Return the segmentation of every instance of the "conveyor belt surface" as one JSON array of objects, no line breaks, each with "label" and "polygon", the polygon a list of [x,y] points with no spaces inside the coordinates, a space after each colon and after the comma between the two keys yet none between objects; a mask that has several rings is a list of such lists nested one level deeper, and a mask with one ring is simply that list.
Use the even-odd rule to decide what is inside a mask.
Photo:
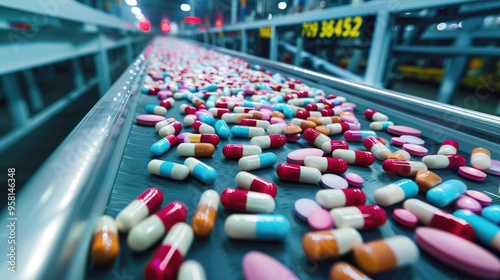
[{"label": "conveyor belt surface", "polygon": [[[276,183],[278,187],[275,213],[283,214],[291,222],[291,231],[284,242],[259,242],[230,240],[224,231],[224,220],[232,213],[219,206],[215,228],[207,240],[195,240],[186,258],[199,261],[203,266],[209,279],[243,279],[241,264],[243,255],[249,251],[256,250],[269,254],[284,263],[301,279],[326,279],[330,268],[334,261],[318,262],[307,260],[302,249],[301,240],[303,235],[312,229],[293,214],[293,203],[300,198],[314,198],[321,186],[280,181],[276,174],[275,167],[280,163],[285,162],[288,153],[297,149],[312,147],[302,138],[296,143],[287,143],[282,149],[270,150],[276,154],[278,161],[273,167],[250,172]],[[156,187],[161,189],[165,197],[163,205],[175,200],[182,201],[188,208],[188,224],[190,222],[202,192],[208,189],[214,189],[220,194],[224,188],[235,187],[235,175],[240,171],[236,160],[226,160],[222,154],[222,147],[229,143],[248,143],[248,140],[235,138],[221,139],[212,158],[200,159],[216,169],[218,173],[217,179],[213,185],[205,185],[190,176],[184,181],[169,180],[149,174],[147,167],[150,160],[154,158],[149,151],[149,146],[160,138],[154,128],[142,126],[132,123],[131,128],[120,165],[105,212],[113,217],[148,187]],[[129,250],[126,241],[126,235],[120,235],[121,253],[110,267],[99,268],[88,262],[85,279],[142,279],[144,268],[157,246],[153,247],[142,253],[134,253]],[[473,279],[437,261],[429,255],[421,251],[421,256],[416,264],[377,275],[374,279]],[[367,195],[367,204],[374,204],[373,191],[402,178],[384,173],[380,160],[369,167],[349,166],[348,172],[358,173],[364,180],[363,190]],[[500,180],[498,176],[489,175],[484,182],[475,182],[460,177],[455,170],[432,170],[444,179],[462,179],[470,189],[479,190],[493,198],[495,203],[500,203],[499,190]],[[388,223],[377,229],[360,231],[365,242],[400,234],[412,237],[414,231],[394,223],[391,215],[394,208],[400,208],[402,204],[398,202],[395,206],[385,208],[388,215]],[[327,93],[335,93],[355,102],[357,106],[355,113],[363,128],[368,128],[370,122],[363,117],[364,110],[375,105],[345,93],[330,89],[307,80],[302,79],[306,84],[322,89]],[[425,147],[429,149],[429,154],[436,154],[440,143],[428,138],[440,125],[423,130],[422,138],[427,141]],[[159,102],[156,96],[141,95],[136,105],[135,114],[145,114],[145,104],[155,104]],[[175,148],[157,158],[183,164],[185,158],[178,155]],[[179,109],[180,104],[189,101],[179,100],[166,115],[182,122],[183,116]],[[349,143],[351,149],[365,150],[361,143]],[[377,135],[388,140],[393,136],[380,130]],[[406,125],[405,121],[399,117],[390,115],[391,119],[397,120],[397,124]],[[463,155],[469,163],[470,156],[467,151],[460,150],[459,154]],[[340,259],[353,263],[352,255],[348,255]],[[195,132],[190,128],[184,128],[183,132]],[[342,135],[330,137],[334,139],[343,139]],[[416,198],[425,200],[425,196],[419,194]],[[398,147],[390,146],[394,152]],[[449,207],[448,212],[455,210]],[[290,73],[282,73],[288,77]],[[415,161],[421,158],[413,157]]]}]

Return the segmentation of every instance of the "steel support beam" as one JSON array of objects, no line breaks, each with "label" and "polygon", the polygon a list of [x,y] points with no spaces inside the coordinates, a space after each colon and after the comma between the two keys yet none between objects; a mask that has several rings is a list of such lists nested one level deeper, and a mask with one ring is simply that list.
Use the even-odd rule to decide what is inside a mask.
[{"label": "steel support beam", "polygon": [[111,85],[110,70],[109,60],[107,51],[103,45],[104,35],[99,35],[99,39],[100,47],[98,52],[94,55],[94,59],[98,81],[99,95],[102,97],[107,91]]},{"label": "steel support beam", "polygon": [[247,34],[245,29],[243,29],[241,34],[241,52],[246,53],[247,53],[247,44],[248,46],[247,38]]},{"label": "steel support beam", "polygon": [[279,40],[279,36],[277,32],[276,31],[276,26],[272,26],[271,28],[271,32],[270,45],[269,56],[270,60],[275,61],[277,61],[278,44]]},{"label": "steel support beam", "polygon": [[304,41],[302,36],[297,36],[296,41],[296,52],[294,53],[294,57],[293,64],[296,66],[300,66],[302,63],[302,57],[303,45],[303,41]]},{"label": "steel support beam", "polygon": [[367,83],[371,85],[380,86],[386,69],[386,62],[389,56],[389,51],[391,39],[391,33],[390,26],[391,17],[388,11],[382,10],[377,13],[374,29],[374,32],[367,61],[367,67],[364,80]]},{"label": "steel support beam", "polygon": [[22,74],[26,82],[28,89],[29,101],[32,108],[37,111],[43,108],[44,104],[39,88],[36,82],[31,69],[30,70],[26,70],[22,71]]},{"label": "steel support beam", "polygon": [[1,76],[1,77],[5,95],[11,116],[11,120],[14,126],[18,127],[22,127],[28,122],[29,116],[29,110],[25,100],[22,96],[17,82],[15,79],[15,74],[9,74]]}]

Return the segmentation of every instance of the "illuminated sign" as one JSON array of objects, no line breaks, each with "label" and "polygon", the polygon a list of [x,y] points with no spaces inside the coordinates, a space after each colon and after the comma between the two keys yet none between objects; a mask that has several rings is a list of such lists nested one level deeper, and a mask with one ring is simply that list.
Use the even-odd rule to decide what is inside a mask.
[{"label": "illuminated sign", "polygon": [[170,24],[169,20],[162,20],[161,25],[161,31],[165,33],[169,33],[170,31]]},{"label": "illuminated sign", "polygon": [[148,20],[144,20],[139,22],[139,28],[140,30],[145,32],[149,32],[151,28],[150,23]]},{"label": "illuminated sign", "polygon": [[262,27],[264,28],[259,28],[259,37],[264,39],[268,39],[272,37],[272,31],[271,27]]},{"label": "illuminated sign", "polygon": [[191,16],[187,16],[184,18],[184,22],[188,24],[199,24],[201,23],[201,19],[199,17]]},{"label": "illuminated sign", "polygon": [[307,22],[302,24],[302,29],[301,36],[307,38],[326,38],[337,37],[352,38],[356,38],[360,36],[360,29],[363,24],[363,18],[359,16],[353,17],[355,18],[350,17],[328,20],[324,20],[320,22]]}]

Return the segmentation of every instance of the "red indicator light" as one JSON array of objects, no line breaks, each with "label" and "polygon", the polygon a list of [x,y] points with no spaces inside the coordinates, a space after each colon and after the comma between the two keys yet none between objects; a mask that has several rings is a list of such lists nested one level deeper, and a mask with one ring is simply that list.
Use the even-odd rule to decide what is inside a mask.
[{"label": "red indicator light", "polygon": [[187,16],[184,18],[184,22],[188,24],[199,24],[201,23],[201,19],[199,17],[191,16]]},{"label": "red indicator light", "polygon": [[143,20],[145,21],[140,21],[139,24],[139,28],[140,30],[145,32],[149,32],[151,28],[150,23],[148,20]]},{"label": "red indicator light", "polygon": [[161,24],[161,28],[162,32],[167,33],[171,32],[170,31],[170,22],[167,20],[162,20]]}]

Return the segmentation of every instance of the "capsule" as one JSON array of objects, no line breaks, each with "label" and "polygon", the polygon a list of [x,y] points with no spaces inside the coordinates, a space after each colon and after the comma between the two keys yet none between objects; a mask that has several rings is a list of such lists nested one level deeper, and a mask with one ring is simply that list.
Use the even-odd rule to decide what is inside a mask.
[{"label": "capsule", "polygon": [[243,138],[251,138],[257,136],[261,136],[265,135],[265,131],[263,128],[259,127],[251,127],[236,125],[231,128],[231,132],[234,137]]},{"label": "capsule", "polygon": [[183,122],[186,127],[191,127],[193,123],[197,120],[199,119],[196,116],[196,115],[189,114],[184,117]]},{"label": "capsule", "polygon": [[120,232],[126,233],[135,225],[159,209],[163,201],[163,194],[159,189],[155,188],[149,188],[145,191],[129,204],[121,211],[117,215],[115,222]]},{"label": "capsule", "polygon": [[273,153],[262,153],[262,154],[246,156],[239,159],[238,164],[241,170],[247,171],[265,168],[273,166],[277,161],[277,156]]},{"label": "capsule", "polygon": [[215,124],[215,130],[217,134],[220,138],[225,139],[229,138],[230,135],[231,137],[231,133],[230,129],[225,121],[221,120],[218,120]]},{"label": "capsule", "polygon": [[221,116],[227,113],[231,113],[232,112],[228,109],[224,108],[211,108],[210,107],[209,112],[213,113],[215,117],[219,118],[223,117]]},{"label": "capsule", "polygon": [[354,248],[354,258],[357,264],[362,270],[368,274],[373,275],[386,271],[415,263],[419,258],[419,251],[417,246],[414,241],[407,237],[402,235],[399,235],[366,243]]},{"label": "capsule", "polygon": [[480,170],[485,170],[491,167],[491,155],[490,151],[484,148],[476,148],[472,150],[471,155],[471,163],[472,167],[473,167]]},{"label": "capsule", "polygon": [[310,117],[314,117],[318,118],[323,117],[322,113],[318,111],[296,110],[295,117],[299,119],[306,119]]},{"label": "capsule", "polygon": [[333,259],[346,254],[353,250],[355,247],[363,244],[363,238],[357,230],[353,228],[340,228],[342,229],[330,230],[325,230],[309,232],[304,235],[302,239],[302,247],[307,258],[312,260],[321,261],[329,259]]},{"label": "capsule", "polygon": [[237,186],[241,188],[255,192],[264,193],[268,194],[274,198],[276,197],[277,192],[277,188],[275,184],[265,179],[252,174],[245,171],[240,171],[235,178]]},{"label": "capsule", "polygon": [[189,174],[189,169],[185,165],[174,163],[169,161],[165,161],[159,160],[154,159],[149,162],[148,166],[148,170],[151,174],[171,179],[178,180],[182,180],[186,179]]},{"label": "capsule", "polygon": [[351,142],[363,142],[367,137],[371,136],[376,137],[376,133],[373,131],[363,131],[349,130],[345,132],[344,133],[344,137],[346,141]]},{"label": "capsule", "polygon": [[338,228],[352,227],[356,229],[369,229],[376,228],[380,226],[384,225],[387,219],[386,213],[380,206],[376,205],[360,205],[356,206],[352,206],[331,209],[330,213],[334,221],[335,227]]},{"label": "capsule", "polygon": [[374,121],[376,122],[371,122],[369,126],[370,128],[370,129],[379,131],[382,130],[386,130],[389,126],[393,126],[394,124],[393,122],[389,121]]},{"label": "capsule", "polygon": [[198,120],[197,120],[193,122],[192,126],[193,130],[199,133],[204,134],[213,134],[215,133],[215,129],[210,125],[202,122]]},{"label": "capsule", "polygon": [[388,156],[392,153],[388,147],[384,144],[377,138],[372,136],[368,137],[363,140],[363,146],[374,155],[377,159],[382,161],[386,160]]},{"label": "capsule", "polygon": [[317,119],[324,125],[332,124],[337,123],[341,123],[341,121],[340,117],[336,116],[331,116],[327,117],[321,117]]},{"label": "capsule", "polygon": [[190,248],[193,241],[193,232],[191,228],[188,224],[181,222],[172,227],[172,228],[164,238],[161,245],[157,249],[147,264],[144,273],[144,280],[175,280],[186,255]]},{"label": "capsule", "polygon": [[427,171],[427,166],[422,162],[399,160],[385,160],[382,165],[385,172],[392,175],[398,175],[403,177],[414,176],[418,173],[417,172],[422,170]]},{"label": "capsule", "polygon": [[286,137],[283,135],[278,135],[271,135],[257,136],[252,138],[250,142],[253,145],[259,146],[262,149],[271,149],[283,147],[286,143]]},{"label": "capsule", "polygon": [[181,104],[180,107],[180,111],[185,114],[192,114],[194,115],[197,111],[196,107],[191,106],[186,104]]},{"label": "capsule", "polygon": [[215,148],[219,143],[220,139],[218,135],[214,134],[190,134],[185,137],[187,143],[207,143],[213,145]]},{"label": "capsule", "polygon": [[264,241],[283,241],[289,233],[290,229],[290,224],[286,217],[280,214],[233,214],[226,218],[225,225],[224,225],[226,234],[231,238],[236,239],[240,239]]},{"label": "capsule", "polygon": [[457,168],[465,165],[466,161],[464,157],[460,155],[456,154],[449,154],[445,155],[431,155],[425,156],[422,158],[422,162],[430,169],[436,169]]},{"label": "capsule", "polygon": [[251,213],[272,213],[275,208],[275,202],[272,196],[265,193],[256,192],[240,189],[231,188],[227,188],[222,192],[221,197],[221,202],[224,207],[229,210]]},{"label": "capsule", "polygon": [[223,154],[226,159],[239,159],[246,156],[262,154],[262,150],[259,146],[255,145],[230,144],[227,144],[223,147],[222,152]]},{"label": "capsule", "polygon": [[176,224],[185,221],[187,216],[187,210],[184,204],[178,201],[175,201],[170,203],[149,217],[135,225],[130,231],[127,237],[127,243],[130,249],[135,252],[142,252],[150,247],[159,240]]},{"label": "capsule", "polygon": [[205,112],[206,113],[201,113],[197,115],[198,120],[202,122],[211,126],[213,126],[215,123],[216,122],[214,117],[211,115]]},{"label": "capsule", "polygon": [[97,220],[94,232],[92,244],[91,249],[91,257],[94,262],[98,265],[103,265],[108,264],[113,261],[120,252],[120,246],[117,226],[116,225],[114,220],[111,216],[104,215]]},{"label": "capsule", "polygon": [[331,141],[330,137],[326,136],[315,130],[311,128],[308,128],[304,130],[303,136],[306,141],[310,144],[316,146],[316,147],[321,149],[324,143],[329,142]]},{"label": "capsule", "polygon": [[267,133],[270,135],[276,135],[284,133],[284,131],[287,126],[287,124],[285,123],[276,123],[278,124],[273,124],[268,127],[267,129]]},{"label": "capsule", "polygon": [[448,205],[463,194],[464,194],[467,189],[466,184],[459,180],[453,179],[444,182],[431,189],[426,193],[426,197],[429,202],[434,205],[439,207],[443,207]]},{"label": "capsule", "polygon": [[193,260],[189,260],[184,262],[183,262],[179,270],[177,280],[206,280],[206,275],[202,265],[198,262]]},{"label": "capsule", "polygon": [[411,158],[411,156],[407,151],[403,150],[397,150],[397,151],[388,155],[387,159],[402,160],[410,160]]},{"label": "capsule", "polygon": [[150,152],[155,156],[159,156],[165,153],[177,143],[177,139],[175,135],[167,135],[150,146]]},{"label": "capsule", "polygon": [[188,157],[184,162],[184,166],[185,164],[189,169],[190,174],[196,178],[197,179],[206,184],[210,184],[214,183],[217,177],[217,172],[215,169],[208,165],[192,157]]},{"label": "capsule", "polygon": [[169,135],[177,135],[182,129],[182,125],[180,122],[176,121],[159,129],[158,133],[160,137],[165,137]]},{"label": "capsule", "polygon": [[377,111],[373,109],[366,109],[364,113],[364,115],[368,120],[373,121],[387,121],[389,120],[388,116]]},{"label": "capsule", "polygon": [[163,116],[167,113],[167,109],[161,106],[159,106],[152,104],[147,104],[145,107],[145,109],[146,113],[151,114],[159,115]]},{"label": "capsule", "polygon": [[402,201],[409,198],[414,197],[418,194],[419,189],[417,184],[415,181],[408,179],[402,179],[393,183],[377,189],[374,193],[374,198],[377,203],[378,204],[385,207],[393,205]]},{"label": "capsule", "polygon": [[253,107],[245,107],[237,106],[239,107],[234,107],[233,110],[234,113],[247,113],[253,110],[255,110],[255,108]]},{"label": "capsule", "polygon": [[315,99],[313,98],[298,98],[294,99],[291,99],[287,101],[287,104],[291,105],[300,106],[304,106],[308,104],[312,104],[315,103]]},{"label": "capsule", "polygon": [[459,218],[463,219],[470,224],[473,228],[477,239],[481,242],[490,246],[500,252],[500,227],[494,224],[488,220],[468,210],[458,210],[453,213],[453,215]]},{"label": "capsule", "polygon": [[174,98],[171,98],[171,97],[161,101],[159,105],[167,109],[171,108],[175,103],[175,99],[173,99]]},{"label": "capsule", "polygon": [[500,226],[500,205],[491,205],[482,209],[481,215],[486,219],[490,221],[495,224]]},{"label": "capsule", "polygon": [[355,130],[352,128],[356,128],[358,127],[354,124],[352,124],[344,122],[342,122],[338,123],[326,124],[326,127],[328,131],[328,135],[337,135],[343,133],[344,133],[350,130]]},{"label": "capsule", "polygon": [[291,123],[297,126],[298,126],[303,130],[308,129],[306,128],[310,128],[312,129],[316,128],[316,124],[313,122],[302,119],[297,118],[293,118],[291,121]]},{"label": "capsule", "polygon": [[452,140],[445,140],[441,145],[437,153],[439,155],[455,154],[458,152],[459,146],[459,145],[456,141]]},{"label": "capsule", "polygon": [[171,124],[177,121],[175,120],[177,119],[171,118],[167,118],[169,119],[166,119],[155,124],[155,129],[158,131],[162,128]]},{"label": "capsule", "polygon": [[408,199],[404,202],[403,207],[418,217],[418,219],[421,224],[443,230],[469,240],[473,240],[475,235],[474,230],[471,225],[464,220],[433,206],[420,200],[412,198],[413,199]]},{"label": "capsule", "polygon": [[322,147],[321,148],[325,153],[330,154],[334,151],[338,149],[342,149],[346,150],[350,148],[349,147],[348,143],[342,140],[331,140],[328,142],[323,143]]},{"label": "capsule", "polygon": [[242,119],[249,118],[251,117],[251,115],[247,113],[229,113],[222,115],[221,119],[225,121],[227,123],[234,123],[238,124]]},{"label": "capsule", "polygon": [[213,154],[215,150],[215,148],[212,144],[206,143],[182,143],[177,146],[177,151],[180,156],[195,157],[199,158],[200,157],[212,157]]},{"label": "capsule", "polygon": [[332,152],[332,157],[344,159],[347,163],[348,164],[367,166],[371,165],[375,162],[375,158],[373,154],[370,152],[355,150],[351,150],[337,149]]},{"label": "capsule", "polygon": [[301,166],[297,164],[282,163],[277,166],[276,172],[279,178],[283,180],[290,181],[306,183],[314,184],[318,183],[321,179],[321,173],[318,169],[310,167]]},{"label": "capsule", "polygon": [[360,205],[364,205],[366,202],[366,197],[364,193],[361,189],[348,188],[346,189],[331,189],[319,190],[316,194],[315,199],[323,208],[330,209],[341,207],[355,206]]},{"label": "capsule", "polygon": [[304,108],[308,111],[319,111],[328,107],[328,106],[322,103],[314,103],[310,104],[307,104]]},{"label": "capsule", "polygon": [[192,219],[191,226],[193,230],[195,236],[199,238],[205,238],[209,236],[213,229],[215,223],[217,212],[218,207],[220,200],[219,196],[217,192],[213,190],[206,190],[202,195],[200,199]]},{"label": "capsule", "polygon": [[271,124],[270,122],[265,120],[247,119],[242,119],[240,123],[240,125],[245,126],[255,127],[259,127],[265,129],[267,129]]},{"label": "capsule", "polygon": [[341,261],[342,262],[336,262],[332,267],[330,271],[330,276],[329,280],[372,280],[362,272],[353,266],[345,262]]},{"label": "capsule", "polygon": [[347,170],[348,166],[345,160],[338,158],[323,157],[315,156],[307,156],[304,160],[304,165],[308,167],[312,167],[318,169],[321,173],[325,173],[342,174]]}]

